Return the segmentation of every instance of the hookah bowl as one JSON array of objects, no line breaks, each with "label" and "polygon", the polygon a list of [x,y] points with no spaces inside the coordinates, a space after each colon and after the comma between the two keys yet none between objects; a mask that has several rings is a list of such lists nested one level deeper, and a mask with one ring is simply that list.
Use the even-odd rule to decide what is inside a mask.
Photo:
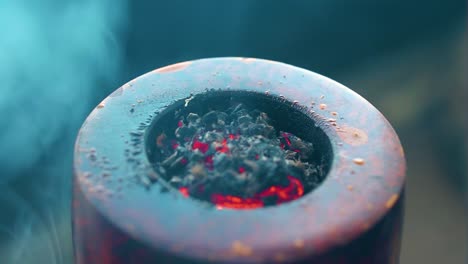
[{"label": "hookah bowl", "polygon": [[[339,83],[310,71],[278,62],[249,58],[215,58],[183,62],[158,69],[141,76],[120,87],[105,99],[92,111],[79,132],[75,147],[73,201],[73,231],[75,260],[77,264],[144,263],[393,263],[398,263],[401,236],[404,187],[406,166],[402,147],[394,130],[382,114],[362,97]],[[315,145],[327,175],[317,188],[290,202],[251,210],[218,210],[213,204],[188,197],[162,179],[157,179],[153,164],[155,147],[158,142],[157,131],[174,124],[173,114],[179,111],[202,111],[211,107],[221,108],[230,104],[233,100],[253,104],[274,118],[278,126],[286,127],[298,134],[306,135]]]}]

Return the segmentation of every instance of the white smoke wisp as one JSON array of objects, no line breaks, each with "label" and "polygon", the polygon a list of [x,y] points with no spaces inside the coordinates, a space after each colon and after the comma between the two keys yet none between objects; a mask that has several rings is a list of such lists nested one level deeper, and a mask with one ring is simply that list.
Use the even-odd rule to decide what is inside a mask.
[{"label": "white smoke wisp", "polygon": [[0,140],[0,262],[9,264],[46,263],[72,263],[72,250],[70,212],[73,144],[77,131],[96,100],[97,83],[114,78],[120,71],[121,50],[118,39],[125,29],[126,19],[126,0],[44,0],[38,1],[18,0],[0,1]]}]

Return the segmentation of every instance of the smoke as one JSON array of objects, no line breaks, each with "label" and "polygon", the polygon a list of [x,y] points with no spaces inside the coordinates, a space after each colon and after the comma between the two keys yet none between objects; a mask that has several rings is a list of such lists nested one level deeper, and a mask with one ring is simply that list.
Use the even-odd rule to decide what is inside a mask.
[{"label": "smoke", "polygon": [[120,50],[118,38],[124,31],[126,5],[125,0],[93,0],[75,1],[44,0],[38,1],[13,0],[0,2],[0,149],[0,249],[1,263],[72,263],[70,209],[73,145],[77,130],[92,107],[102,93],[101,86],[120,73]]}]

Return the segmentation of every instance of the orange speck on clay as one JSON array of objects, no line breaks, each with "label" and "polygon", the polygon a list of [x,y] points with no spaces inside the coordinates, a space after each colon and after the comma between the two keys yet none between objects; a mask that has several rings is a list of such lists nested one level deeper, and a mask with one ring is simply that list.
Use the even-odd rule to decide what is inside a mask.
[{"label": "orange speck on clay", "polygon": [[327,106],[326,104],[320,104],[319,107],[321,110],[325,110]]},{"label": "orange speck on clay", "polygon": [[303,248],[304,246],[304,240],[302,239],[296,239],[294,242],[294,246],[297,248]]},{"label": "orange speck on clay", "polygon": [[231,248],[233,253],[240,256],[248,256],[252,255],[252,248],[246,245],[239,241],[234,241]]},{"label": "orange speck on clay", "polygon": [[367,143],[368,139],[367,133],[357,128],[351,127],[346,125],[342,125],[339,127],[343,128],[338,131],[338,133],[339,137],[346,143],[354,146],[358,146]]},{"label": "orange speck on clay", "polygon": [[353,162],[358,165],[364,165],[365,162],[364,159],[360,158],[357,158],[353,159]]},{"label": "orange speck on clay", "polygon": [[393,206],[396,202],[398,198],[398,195],[397,194],[393,194],[387,201],[385,204],[386,209],[387,208],[389,208],[393,207]]},{"label": "orange speck on clay", "polygon": [[160,73],[167,73],[179,71],[185,68],[191,64],[192,62],[188,61],[190,62],[183,62],[171,65],[161,68],[155,70],[155,72]]},{"label": "orange speck on clay", "polygon": [[355,188],[351,185],[348,185],[347,188],[350,192],[351,191]]},{"label": "orange speck on clay", "polygon": [[334,116],[337,116],[339,114],[336,112],[332,112],[330,113]]}]

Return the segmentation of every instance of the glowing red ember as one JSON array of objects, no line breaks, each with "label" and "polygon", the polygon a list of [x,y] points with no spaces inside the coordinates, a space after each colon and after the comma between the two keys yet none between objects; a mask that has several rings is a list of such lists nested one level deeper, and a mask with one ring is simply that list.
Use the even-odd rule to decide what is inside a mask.
[{"label": "glowing red ember", "polygon": [[257,198],[243,198],[235,196],[229,195],[213,194],[211,199],[218,209],[226,208],[235,209],[253,209],[261,207],[265,206],[264,205],[262,200]]},{"label": "glowing red ember", "polygon": [[304,194],[304,189],[302,183],[297,179],[291,176],[287,176],[289,181],[289,185],[284,187],[282,186],[272,186],[265,190],[261,192],[253,198],[245,198],[229,195],[213,194],[211,199],[218,209],[224,208],[237,209],[253,209],[258,208],[264,206],[263,199],[271,197],[277,197],[277,204],[279,204],[290,201],[296,199],[300,197]]},{"label": "glowing red ember", "polygon": [[291,144],[291,142],[289,138],[289,134],[287,133],[283,133],[283,135],[282,135],[288,146],[292,145]]},{"label": "glowing red ember", "polygon": [[189,191],[187,187],[182,187],[180,188],[179,189],[179,190],[182,194],[184,197],[188,197],[189,195]]},{"label": "glowing red ember", "polygon": [[229,147],[227,145],[227,141],[225,138],[222,142],[222,146],[216,148],[217,153],[218,152],[225,153],[229,153]]},{"label": "glowing red ember", "polygon": [[192,149],[194,150],[198,149],[199,150],[203,153],[206,153],[207,152],[209,148],[209,144],[201,142],[197,140],[196,139],[193,143]]}]

